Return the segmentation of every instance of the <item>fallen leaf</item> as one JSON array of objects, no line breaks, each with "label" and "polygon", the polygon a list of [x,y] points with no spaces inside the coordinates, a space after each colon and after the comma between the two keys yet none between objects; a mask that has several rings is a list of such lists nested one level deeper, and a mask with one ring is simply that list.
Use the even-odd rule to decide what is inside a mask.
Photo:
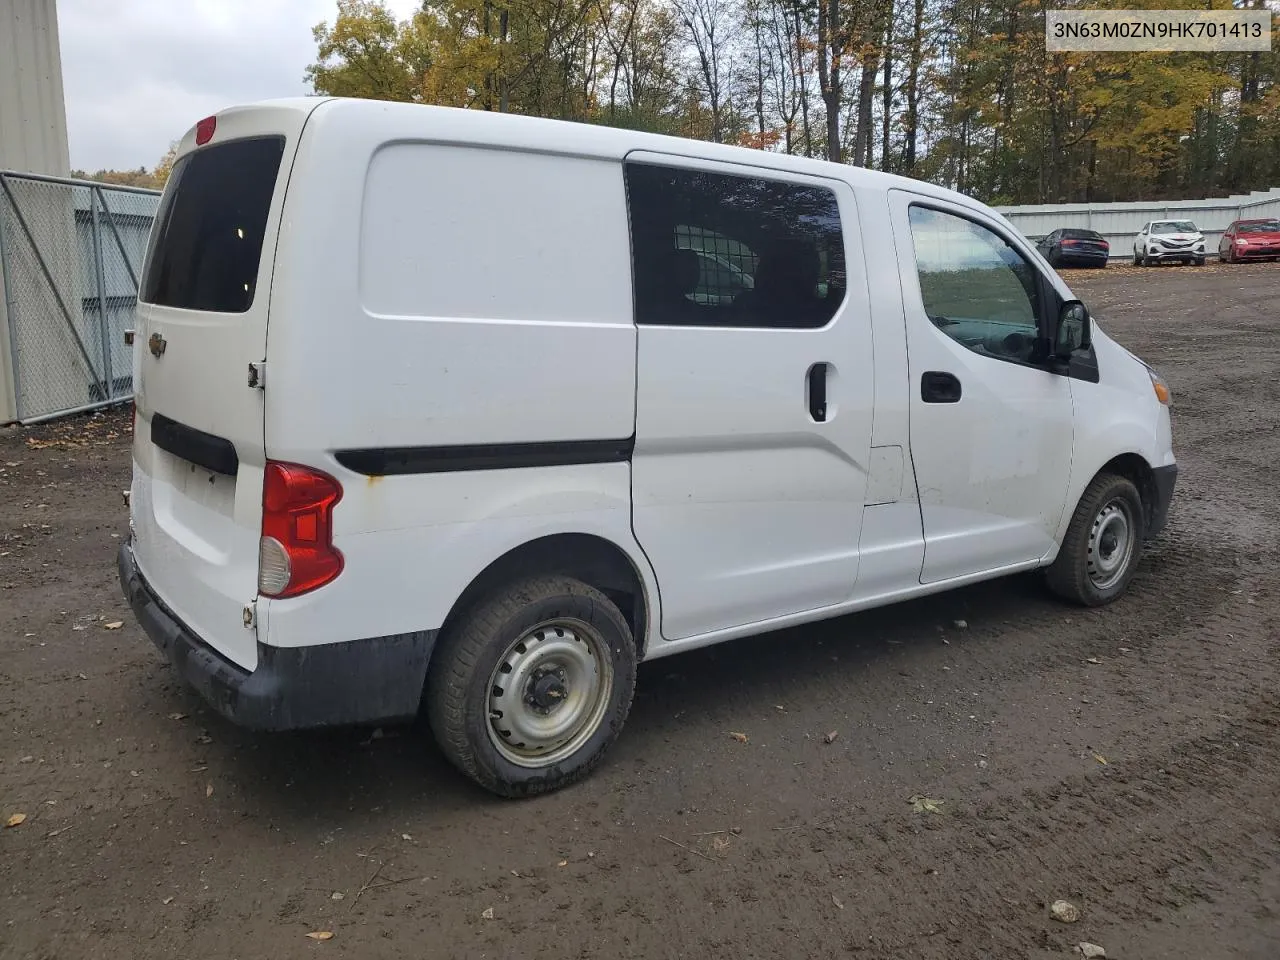
[{"label": "fallen leaf", "polygon": [[208,744],[212,742],[212,738],[207,735],[202,735],[197,737],[195,743],[203,745]]},{"label": "fallen leaf", "polygon": [[913,795],[909,800],[915,812],[941,813],[940,807],[946,802],[918,795]]},{"label": "fallen leaf", "polygon": [[824,735],[823,739],[825,743],[829,744],[835,741],[838,736],[838,732],[833,730],[834,731],[830,731]]},{"label": "fallen leaf", "polygon": [[967,629],[968,625],[966,621],[962,619],[958,619],[954,621],[954,626],[958,629]]},{"label": "fallen leaf", "polygon": [[24,823],[27,818],[27,814],[23,813],[14,813],[6,820],[5,827],[8,828],[14,828]]},{"label": "fallen leaf", "polygon": [[340,901],[345,898],[345,894],[341,892],[335,892],[331,894],[331,900]]},{"label": "fallen leaf", "polygon": [[405,841],[412,841],[412,836],[407,833],[402,833],[401,839]]},{"label": "fallen leaf", "polygon": [[46,835],[46,839],[51,839],[71,829],[71,826],[61,828],[50,831]]},{"label": "fallen leaf", "polygon": [[1072,923],[1077,922],[1080,918],[1080,912],[1078,907],[1068,901],[1062,900],[1057,900],[1050,905],[1050,912],[1054,919],[1064,923]]},{"label": "fallen leaf", "polygon": [[20,758],[20,763],[28,763],[33,762],[34,758],[32,755],[27,755]]},{"label": "fallen leaf", "polygon": [[207,798],[212,796],[214,791],[213,785],[210,783],[206,785],[206,789],[205,794]]},{"label": "fallen leaf", "polygon": [[568,861],[566,860],[560,860],[557,865],[559,867],[564,867],[568,865]]},{"label": "fallen leaf", "polygon": [[169,719],[176,721],[180,721],[187,718],[188,715],[185,713],[177,712],[169,715]]},{"label": "fallen leaf", "polygon": [[334,937],[334,933],[330,931],[316,931],[305,934],[307,938],[317,941],[326,941],[331,939]]},{"label": "fallen leaf", "polygon": [[173,902],[175,898],[172,896],[165,898],[161,901],[164,905],[168,905]]},{"label": "fallen leaf", "polygon": [[1108,762],[1106,758],[1100,754],[1094,753],[1093,758],[1100,764],[1104,765],[1108,765]]},{"label": "fallen leaf", "polygon": [[840,899],[834,894],[831,894],[831,899],[833,903],[838,909],[842,910],[844,909],[844,905]]},{"label": "fallen leaf", "polygon": [[729,837],[717,836],[712,839],[712,846],[716,852],[724,852],[730,847],[731,843]]},{"label": "fallen leaf", "polygon": [[1100,659],[1096,657],[1088,657],[1083,662],[1096,665],[1101,663]]},{"label": "fallen leaf", "polygon": [[104,629],[111,630],[116,630],[122,628],[123,624],[123,621],[115,621],[104,624]]},{"label": "fallen leaf", "polygon": [[495,918],[495,913],[493,907],[488,907],[482,912],[481,917],[484,919],[491,920]]},{"label": "fallen leaf", "polygon": [[735,740],[741,743],[747,743],[749,739],[745,733],[737,732],[730,732],[730,736]]}]

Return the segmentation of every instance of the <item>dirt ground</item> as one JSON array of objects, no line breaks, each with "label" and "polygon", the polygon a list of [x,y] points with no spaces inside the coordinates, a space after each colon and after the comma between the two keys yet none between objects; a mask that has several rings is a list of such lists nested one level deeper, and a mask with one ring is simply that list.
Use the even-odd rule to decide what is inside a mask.
[{"label": "dirt ground", "polygon": [[[1069,958],[1081,940],[1102,945],[1112,959],[1280,957],[1280,535],[1280,264],[1070,272],[1067,278],[1115,337],[1161,369],[1174,391],[1175,440],[1182,471],[1168,531],[1148,552],[1128,597],[1110,608],[1086,612],[1050,600],[1036,577],[1021,577],[642,666],[636,703],[622,737],[599,772],[573,789],[526,802],[500,801],[466,784],[413,729],[254,736],[222,723],[181,687],[126,611],[116,585],[113,556],[126,527],[128,418],[119,413],[0,433],[0,820],[25,812],[25,823],[0,831],[0,958],[516,957],[773,958]],[[1062,897],[1080,907],[1078,923],[1053,920],[1048,905]]]}]

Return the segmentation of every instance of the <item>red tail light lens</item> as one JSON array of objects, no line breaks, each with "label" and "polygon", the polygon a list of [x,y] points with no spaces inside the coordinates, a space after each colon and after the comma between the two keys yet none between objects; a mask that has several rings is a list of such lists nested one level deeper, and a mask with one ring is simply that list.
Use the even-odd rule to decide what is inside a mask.
[{"label": "red tail light lens", "polygon": [[342,488],[336,479],[311,468],[290,463],[268,462],[264,477],[261,557],[270,559],[270,563],[260,561],[259,592],[269,597],[286,598],[304,594],[332,581],[343,569],[343,556],[332,544],[332,510],[342,497]]}]

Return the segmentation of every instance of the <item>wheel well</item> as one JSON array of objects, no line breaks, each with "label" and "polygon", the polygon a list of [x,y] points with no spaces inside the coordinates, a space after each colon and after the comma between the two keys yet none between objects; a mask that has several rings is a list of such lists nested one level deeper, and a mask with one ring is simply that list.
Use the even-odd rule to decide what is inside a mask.
[{"label": "wheel well", "polygon": [[1148,529],[1151,522],[1156,495],[1153,470],[1140,455],[1129,453],[1115,457],[1102,467],[1099,473],[1109,473],[1122,476],[1132,481],[1137,489],[1143,505],[1144,524]]},{"label": "wheel well", "polygon": [[530,576],[558,574],[572,577],[598,589],[617,605],[631,627],[638,657],[644,657],[649,612],[643,583],[633,564],[624,552],[608,540],[590,534],[559,534],[533,540],[514,549],[494,561],[473,579],[454,604],[442,627],[442,632],[449,629],[455,620],[473,605],[499,586]]}]

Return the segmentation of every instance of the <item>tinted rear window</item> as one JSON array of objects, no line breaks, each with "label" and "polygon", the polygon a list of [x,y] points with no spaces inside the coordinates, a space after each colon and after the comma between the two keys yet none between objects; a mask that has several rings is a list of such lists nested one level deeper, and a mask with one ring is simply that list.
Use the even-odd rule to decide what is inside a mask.
[{"label": "tinted rear window", "polygon": [[1102,239],[1100,234],[1094,231],[1079,229],[1067,229],[1063,231],[1063,237],[1070,239],[1082,239],[1097,240]]},{"label": "tinted rear window", "polygon": [[140,299],[148,303],[190,310],[239,313],[247,311],[253,303],[267,219],[284,148],[284,137],[267,137],[234,141],[197,150],[176,162],[156,217]]}]

